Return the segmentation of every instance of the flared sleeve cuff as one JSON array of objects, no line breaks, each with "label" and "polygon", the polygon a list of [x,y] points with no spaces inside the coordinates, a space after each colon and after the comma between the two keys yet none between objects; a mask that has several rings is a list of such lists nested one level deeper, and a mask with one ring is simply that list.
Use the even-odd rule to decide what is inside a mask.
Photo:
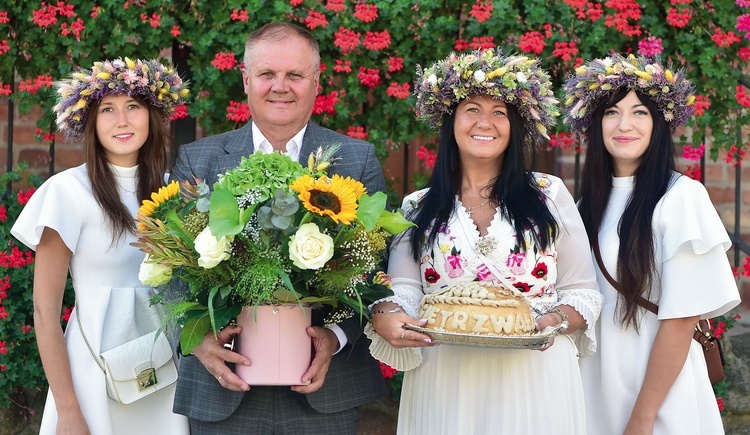
[{"label": "flared sleeve cuff", "polygon": [[421,349],[409,347],[399,348],[393,347],[390,343],[375,332],[370,322],[365,327],[364,331],[366,335],[371,341],[369,348],[372,356],[376,359],[399,371],[406,371],[411,370],[417,367],[421,364],[423,359]]},{"label": "flared sleeve cuff", "polygon": [[567,290],[560,293],[561,300],[555,305],[567,305],[573,307],[584,319],[586,323],[585,329],[581,333],[577,334],[576,343],[581,356],[585,356],[593,354],[597,349],[596,326],[602,307],[604,300],[602,294],[595,290]]},{"label": "flared sleeve cuff", "polygon": [[709,251],[699,255],[694,252],[690,244],[682,246],[662,267],[661,284],[662,293],[659,302],[658,319],[682,318],[698,315],[705,319],[715,317],[723,314],[739,304],[740,298],[736,282],[724,249],[721,245],[717,245]]},{"label": "flared sleeve cuff", "polygon": [[75,253],[81,229],[81,217],[77,214],[78,208],[71,206],[77,202],[71,197],[72,191],[71,184],[76,182],[69,175],[68,170],[53,176],[34,192],[11,229],[11,234],[29,248],[35,251],[40,241],[45,227],[55,230],[60,236],[65,244],[71,252]]},{"label": "flared sleeve cuff", "polygon": [[659,219],[658,223],[662,238],[662,246],[661,261],[665,262],[671,259],[683,245],[688,245],[691,251],[697,255],[705,254],[717,246],[721,246],[725,252],[732,246],[726,230],[710,199],[704,186],[698,182],[683,176],[677,179],[676,183],[665,196],[659,207],[655,212]]}]

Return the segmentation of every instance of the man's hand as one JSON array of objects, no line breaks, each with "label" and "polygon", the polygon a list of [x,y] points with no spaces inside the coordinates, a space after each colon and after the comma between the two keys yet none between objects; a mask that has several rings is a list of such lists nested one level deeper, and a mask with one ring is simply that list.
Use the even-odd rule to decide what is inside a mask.
[{"label": "man's hand", "polygon": [[223,347],[225,343],[229,342],[234,336],[239,334],[242,328],[240,326],[230,325],[220,331],[215,338],[212,331],[208,332],[201,343],[193,350],[192,354],[197,357],[211,375],[213,375],[223,387],[233,391],[248,391],[251,387],[235,374],[225,363],[232,363],[250,366],[252,362],[240,354],[232,351]]},{"label": "man's hand", "polygon": [[307,327],[307,334],[312,338],[314,347],[315,354],[310,367],[302,378],[302,382],[306,385],[297,386],[293,386],[291,390],[304,394],[311,393],[316,391],[322,386],[330,364],[333,355],[339,347],[339,343],[335,333],[325,327]]}]

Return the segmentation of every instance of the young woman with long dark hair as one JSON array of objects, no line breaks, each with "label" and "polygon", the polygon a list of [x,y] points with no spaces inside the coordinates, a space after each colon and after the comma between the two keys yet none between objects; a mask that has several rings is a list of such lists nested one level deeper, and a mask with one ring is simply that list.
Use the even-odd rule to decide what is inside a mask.
[{"label": "young woman with long dark hair", "polygon": [[[138,312],[138,301],[147,302],[154,291],[139,281],[139,270],[144,254],[129,244],[135,241],[135,217],[141,202],[164,185],[164,175],[168,162],[167,152],[172,141],[168,126],[169,117],[175,106],[183,103],[188,92],[179,76],[170,65],[126,58],[93,63],[93,68],[74,71],[70,78],[57,83],[59,99],[55,107],[58,129],[69,138],[85,142],[85,164],[53,175],[35,192],[12,228],[12,234],[23,243],[36,251],[33,293],[35,330],[42,363],[50,387],[40,429],[41,434],[184,434],[189,432],[186,418],[172,412],[175,384],[126,405],[108,397],[100,353],[139,336],[139,327],[146,317],[158,319],[159,313],[143,304],[148,313]],[[68,272],[72,278],[77,304],[64,333],[60,324],[61,306]]]},{"label": "young woman with long dark hair", "polygon": [[[732,245],[703,185],[675,171],[673,132],[692,115],[693,87],[681,71],[673,71],[653,59],[614,54],[582,65],[565,83],[567,112],[566,121],[585,140],[587,148],[581,183],[580,212],[595,255],[602,261],[597,265],[598,279],[605,301],[597,332],[601,343],[597,354],[580,359],[587,405],[588,432],[598,434],[723,434],[723,426],[709,380],[701,346],[692,337],[697,320],[723,314],[739,303],[738,292],[725,251]],[[656,303],[658,315],[644,308]]]}]

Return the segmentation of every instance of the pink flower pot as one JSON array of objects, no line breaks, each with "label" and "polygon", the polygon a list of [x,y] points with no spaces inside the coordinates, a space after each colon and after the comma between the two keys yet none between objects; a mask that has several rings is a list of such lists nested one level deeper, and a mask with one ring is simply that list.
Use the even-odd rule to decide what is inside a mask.
[{"label": "pink flower pot", "polygon": [[311,326],[311,308],[292,304],[287,305],[270,305],[254,307],[244,307],[237,319],[237,324],[243,327],[241,334],[237,338],[237,351],[251,360],[252,364],[248,367],[239,365],[235,366],[235,373],[250,385],[300,385],[302,377],[310,366],[312,353],[312,339],[307,335],[306,327]]}]

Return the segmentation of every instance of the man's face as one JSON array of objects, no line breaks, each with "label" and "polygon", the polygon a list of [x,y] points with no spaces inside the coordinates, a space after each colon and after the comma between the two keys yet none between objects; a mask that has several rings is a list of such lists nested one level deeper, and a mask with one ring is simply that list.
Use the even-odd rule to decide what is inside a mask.
[{"label": "man's face", "polygon": [[282,40],[276,41],[259,41],[255,43],[249,54],[250,61],[243,74],[244,89],[247,95],[252,118],[261,131],[267,136],[293,136],[309,121],[314,105],[319,82],[319,70],[314,61],[314,52],[307,42],[297,36],[289,36]]}]

